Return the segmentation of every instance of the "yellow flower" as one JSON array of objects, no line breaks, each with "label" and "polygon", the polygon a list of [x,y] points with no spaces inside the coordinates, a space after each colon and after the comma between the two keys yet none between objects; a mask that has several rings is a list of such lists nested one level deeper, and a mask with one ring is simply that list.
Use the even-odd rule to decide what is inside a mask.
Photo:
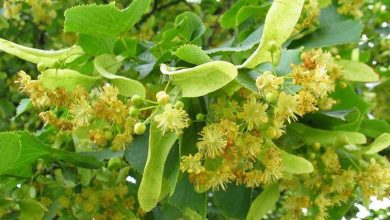
[{"label": "yellow flower", "polygon": [[186,171],[191,174],[191,173],[198,174],[204,171],[205,171],[205,169],[201,164],[202,155],[200,153],[196,153],[194,156],[190,155],[186,156],[182,156],[181,159],[180,168],[182,172],[184,172]]},{"label": "yellow flower", "polygon": [[189,119],[188,114],[184,111],[185,110],[172,108],[171,104],[166,104],[164,107],[164,112],[160,114],[155,116],[154,119],[158,124],[158,126],[161,130],[163,134],[164,134],[169,131],[173,131],[177,133],[177,134],[181,134],[183,129],[189,126]]},{"label": "yellow flower", "polygon": [[101,93],[100,99],[102,99],[104,101],[110,103],[108,102],[116,101],[117,99],[118,93],[119,95],[119,90],[116,88],[110,85],[107,85],[103,86],[103,91]]},{"label": "yellow flower", "polygon": [[78,100],[70,106],[69,111],[72,116],[73,117],[72,122],[75,126],[80,127],[89,125],[89,120],[91,116],[92,110],[92,109],[89,103],[86,99],[80,99]]},{"label": "yellow flower", "polygon": [[265,71],[263,74],[256,79],[256,85],[259,90],[262,94],[266,94],[277,91],[280,85],[281,85],[284,83],[284,79],[282,77],[278,77],[268,71]]},{"label": "yellow flower", "polygon": [[200,140],[197,144],[199,151],[207,157],[212,158],[216,158],[214,157],[220,156],[227,144],[227,141],[225,135],[223,131],[220,127],[219,124],[210,124],[212,125],[205,126],[201,132],[201,136]]},{"label": "yellow flower", "polygon": [[284,169],[282,165],[282,160],[281,153],[279,149],[275,147],[272,147],[266,152],[264,157],[262,161],[261,161],[265,166],[266,168],[263,173],[263,180],[265,184],[275,182],[283,176],[283,173]]},{"label": "yellow flower", "polygon": [[247,187],[258,187],[262,184],[264,180],[263,179],[263,172],[259,170],[252,170],[252,171],[245,173],[245,177],[244,180]]},{"label": "yellow flower", "polygon": [[120,151],[125,149],[126,145],[127,144],[132,142],[133,138],[131,135],[124,133],[122,134],[120,134],[116,135],[112,142],[112,147],[111,147],[113,151]]},{"label": "yellow flower", "polygon": [[303,90],[298,93],[297,102],[298,102],[297,109],[297,113],[301,116],[305,115],[307,113],[313,112],[319,109],[316,106],[317,102],[315,97],[310,93],[304,90]]},{"label": "yellow flower", "polygon": [[255,127],[257,127],[264,123],[267,123],[269,118],[266,112],[267,108],[268,108],[268,104],[266,104],[258,103],[255,98],[252,98],[246,102],[243,106],[243,111],[239,113],[238,112],[238,117],[248,123],[248,130],[252,130]]},{"label": "yellow flower", "polygon": [[247,159],[255,158],[258,156],[261,150],[261,146],[263,141],[260,137],[258,137],[248,134],[242,134],[238,139],[237,143],[236,143],[241,149],[241,153],[242,153],[241,157],[244,158],[249,158]]},{"label": "yellow flower", "polygon": [[337,101],[331,98],[326,98],[319,101],[319,108],[322,110],[330,110],[333,106],[334,105],[338,102]]},{"label": "yellow flower", "polygon": [[278,102],[276,108],[274,109],[274,113],[277,118],[280,118],[285,119],[290,123],[291,123],[291,119],[296,122],[297,118],[295,114],[297,114],[297,106],[298,104],[296,96],[288,95],[284,92],[281,92],[278,98]]},{"label": "yellow flower", "polygon": [[219,170],[212,173],[215,174],[211,176],[210,184],[214,191],[215,190],[219,190],[219,188],[222,188],[222,190],[226,190],[226,185],[232,181],[235,177],[231,170],[229,166],[225,164],[223,164]]},{"label": "yellow flower", "polygon": [[340,165],[338,156],[334,149],[328,148],[327,149],[323,155],[322,154],[321,159],[325,167],[331,170],[337,171],[340,169]]},{"label": "yellow flower", "polygon": [[316,198],[314,202],[318,207],[319,211],[317,218],[318,219],[326,219],[328,215],[327,212],[327,208],[331,206],[332,206],[332,202],[327,196],[323,194],[319,194]]}]

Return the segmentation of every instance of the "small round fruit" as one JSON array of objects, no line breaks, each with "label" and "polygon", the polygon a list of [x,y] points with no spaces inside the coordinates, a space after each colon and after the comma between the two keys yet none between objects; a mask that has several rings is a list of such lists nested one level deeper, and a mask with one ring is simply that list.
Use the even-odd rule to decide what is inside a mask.
[{"label": "small round fruit", "polygon": [[273,40],[269,42],[268,45],[268,50],[272,53],[276,52],[279,48],[276,42],[276,41]]},{"label": "small round fruit", "polygon": [[313,144],[313,148],[316,152],[317,151],[321,148],[321,144],[318,142],[317,142]]},{"label": "small round fruit", "polygon": [[134,130],[135,134],[139,135],[143,134],[146,130],[146,126],[142,123],[139,122],[134,125]]},{"label": "small round fruit", "polygon": [[133,117],[138,117],[139,115],[139,111],[140,113],[139,109],[135,108],[137,107],[131,106],[133,107],[130,107],[129,111],[129,115]]},{"label": "small round fruit", "polygon": [[109,170],[115,170],[120,168],[121,166],[122,161],[121,158],[117,157],[115,157],[111,158],[108,162],[108,166],[107,166]]},{"label": "small round fruit", "polygon": [[138,95],[134,95],[133,97],[132,95],[131,101],[133,105],[138,106],[142,105],[143,101],[142,98]]},{"label": "small round fruit", "polygon": [[196,116],[196,120],[199,121],[203,121],[205,117],[204,114],[200,113],[199,112]]}]

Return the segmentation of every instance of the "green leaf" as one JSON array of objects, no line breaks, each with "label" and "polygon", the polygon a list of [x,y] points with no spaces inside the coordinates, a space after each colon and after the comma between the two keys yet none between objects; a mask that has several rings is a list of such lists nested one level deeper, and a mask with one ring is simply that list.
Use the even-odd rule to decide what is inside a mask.
[{"label": "green leaf", "polygon": [[385,149],[390,146],[390,133],[383,133],[372,142],[368,147],[367,151],[365,151],[365,154],[374,154],[379,152]]},{"label": "green leaf", "polygon": [[364,115],[366,114],[370,106],[364,99],[357,94],[352,86],[349,86],[345,88],[342,88],[338,85],[335,92],[331,94],[331,97],[337,101],[337,104],[333,106],[332,110],[345,110],[349,109],[358,108],[361,114]]},{"label": "green leaf", "polygon": [[178,33],[177,34],[188,42],[192,42],[198,39],[205,33],[206,29],[206,28],[197,14],[193,13],[194,12],[187,11],[177,16],[175,22],[175,26],[178,31]]},{"label": "green leaf", "polygon": [[112,37],[110,38],[104,38],[83,34],[78,35],[78,40],[77,44],[82,48],[83,48],[84,52],[89,55],[96,56],[102,54],[113,54],[114,48],[117,41],[117,39]]},{"label": "green leaf", "polygon": [[360,128],[360,132],[364,133],[367,136],[369,136],[373,138],[377,138],[379,136],[384,132],[390,133],[390,126],[388,122],[384,120],[374,119],[368,120],[370,119],[363,119]]},{"label": "green leaf", "polygon": [[64,32],[75,32],[100,37],[115,37],[122,36],[134,26],[148,10],[151,0],[134,0],[127,9],[120,10],[115,6],[115,2],[107,5],[96,5],[96,4],[77,6],[69,9],[65,11],[65,15]]},{"label": "green leaf", "polygon": [[24,113],[25,112],[33,107],[31,99],[25,98],[26,99],[22,99],[16,109],[16,116],[14,117],[17,117]]},{"label": "green leaf", "polygon": [[282,159],[283,159],[282,163],[285,171],[289,173],[296,174],[300,174],[309,173],[313,172],[313,167],[311,163],[307,160],[301,157],[296,156],[283,151],[282,154]]},{"label": "green leaf", "polygon": [[[289,46],[289,48],[298,48],[303,46],[308,49],[313,48],[326,47],[351,43],[359,42],[363,27],[358,21],[348,20],[333,19],[332,16],[323,15],[322,17],[329,17],[321,20],[320,25],[317,30],[293,42]],[[325,20],[327,19],[332,19],[332,21]]]},{"label": "green leaf", "polygon": [[206,63],[212,61],[210,57],[206,54],[206,52],[202,50],[199,46],[191,44],[187,44],[179,47],[173,54],[179,58],[180,59],[192,64],[198,65]]},{"label": "green leaf", "polygon": [[146,163],[143,175],[138,192],[138,197],[139,203],[142,209],[146,211],[152,210],[157,204],[159,200],[162,187],[162,182],[165,162],[172,147],[176,141],[178,137],[176,133],[172,132],[162,134],[161,130],[157,127],[157,123],[152,120],[150,127],[149,149]]},{"label": "green leaf", "polygon": [[221,16],[220,21],[221,26],[225,28],[231,28],[235,26],[236,24],[236,16],[239,10],[249,2],[248,0],[238,0],[234,5]]},{"label": "green leaf", "polygon": [[332,220],[343,219],[343,218],[348,212],[354,204],[355,204],[356,200],[355,196],[351,196],[353,197],[347,201],[348,202],[341,204],[343,205],[337,206],[337,205],[332,207],[329,209],[328,214],[329,214],[328,219]]},{"label": "green leaf", "polygon": [[344,79],[351,81],[364,82],[374,82],[379,80],[379,76],[372,68],[367,65],[366,64],[354,61],[346,60],[340,60],[336,62],[343,67],[343,75]]},{"label": "green leaf", "polygon": [[126,147],[124,154],[127,161],[134,170],[141,174],[142,174],[146,163],[148,152],[149,133],[149,129],[147,129],[147,130],[144,134],[135,136],[134,140],[133,141],[130,145]]},{"label": "green leaf", "polygon": [[[303,6],[304,0],[275,0],[272,5],[266,17],[265,21],[263,34],[259,45],[257,49],[241,66],[247,68],[253,68],[262,63],[267,62],[276,61],[281,57],[279,57],[281,52],[280,49],[282,45],[290,36],[300,16]],[[278,48],[273,55],[273,59],[270,51],[268,50],[272,41]]]},{"label": "green leaf", "polygon": [[256,198],[252,203],[246,218],[248,220],[258,220],[263,218],[268,211],[272,210],[275,206],[276,202],[279,200],[280,194],[279,188],[278,184],[272,184],[264,189],[264,191],[259,195]]},{"label": "green leaf", "polygon": [[338,145],[349,144],[365,144],[367,140],[363,134],[357,132],[341,131],[331,131],[312,128],[302,124],[296,123],[288,126],[288,128],[293,130],[297,132],[308,146],[318,142],[319,143],[326,146],[332,146],[336,144]]},{"label": "green leaf", "polygon": [[250,90],[256,93],[258,92],[258,88],[257,88],[255,79],[254,79],[251,77],[250,72],[246,71],[240,71],[236,78],[236,81],[240,83],[241,85]]},{"label": "green leaf", "polygon": [[105,78],[110,79],[113,85],[118,88],[120,94],[124,96],[130,97],[134,95],[138,95],[142,98],[145,98],[146,94],[146,90],[141,82],[123,76],[117,75],[111,72],[110,67],[113,71],[117,71],[117,68],[111,67],[116,65],[114,64],[120,64],[123,59],[122,57],[117,58],[111,55],[104,54],[95,58],[94,63],[95,68],[98,73]]},{"label": "green leaf", "polygon": [[248,212],[250,206],[251,198],[251,190],[242,185],[238,186],[235,184],[229,184],[226,191],[217,191],[213,193],[213,196],[216,206],[221,209],[226,216],[232,218],[241,219],[245,219],[245,217]]},{"label": "green leaf", "polygon": [[0,133],[0,153],[1,151],[0,158],[0,175],[11,168],[14,164],[19,156],[20,156],[21,150],[21,145],[19,141],[19,136],[16,134],[6,132],[8,133]]},{"label": "green leaf", "polygon": [[255,16],[258,17],[262,18],[265,17],[266,14],[268,9],[271,5],[270,3],[266,3],[259,6],[257,5],[250,5],[244,6],[240,8],[236,15],[236,21],[235,19],[236,24],[234,25],[238,26],[239,25],[248,19]]},{"label": "green leaf", "polygon": [[187,212],[187,209],[193,210],[195,212],[199,214],[202,218],[202,219],[206,219],[207,205],[207,197],[206,193],[197,193],[194,189],[193,185],[189,182],[188,177],[187,175],[183,175],[178,182],[174,193],[172,197],[168,198],[168,202],[173,205],[177,207],[183,212]]},{"label": "green leaf", "polygon": [[164,177],[165,182],[168,186],[169,190],[169,195],[172,196],[175,190],[180,169],[180,149],[178,145],[176,144],[170,152],[165,163],[164,168],[163,179]]},{"label": "green leaf", "polygon": [[292,70],[292,64],[300,64],[301,62],[301,51],[299,50],[287,50],[283,49],[282,52],[280,62],[277,68],[277,71],[278,75],[285,75],[289,74]]},{"label": "green leaf", "polygon": [[41,50],[24,46],[8,41],[4,39],[0,38],[0,50],[12,55],[19,57],[19,58],[35,64],[42,63],[47,67],[52,67],[62,62],[69,63],[82,55],[83,51],[81,47],[75,46],[65,49],[56,51],[51,51]]},{"label": "green leaf", "polygon": [[42,72],[38,79],[41,84],[48,89],[53,90],[57,88],[63,88],[67,91],[73,91],[77,86],[81,86],[88,90],[97,84],[100,79],[97,77],[95,77],[84,75],[74,70],[68,69],[49,69]]},{"label": "green leaf", "polygon": [[0,30],[3,29],[7,29],[9,28],[9,24],[7,20],[7,18],[6,20],[2,14],[0,16]]},{"label": "green leaf", "polygon": [[219,89],[226,85],[237,77],[237,68],[232,64],[228,62],[222,61],[214,61],[208,63],[197,66],[193,68],[183,69],[178,69],[169,67],[163,63],[160,68],[162,73],[168,75],[174,84],[178,85],[182,90],[183,97],[197,97],[202,96]]},{"label": "green leaf", "polygon": [[[30,160],[28,161],[34,160],[45,155],[50,155],[50,157],[70,163],[75,165],[81,167],[92,169],[98,168],[102,167],[103,163],[97,160],[95,157],[67,151],[63,150],[55,149],[40,142],[36,137],[32,135],[27,132],[22,132],[20,136],[21,137],[22,151],[22,156],[26,159],[23,161]],[[25,164],[19,160],[17,161],[21,164]]]},{"label": "green leaf", "polygon": [[36,201],[32,199],[23,199],[19,204],[21,212],[20,213],[19,219],[22,220],[41,220],[43,217],[46,209],[43,205]]},{"label": "green leaf", "polygon": [[237,52],[246,51],[252,48],[258,43],[259,43],[262,35],[264,26],[263,25],[259,27],[246,38],[246,39],[234,46],[224,46],[207,50],[206,53],[208,54],[212,54],[224,52]]}]

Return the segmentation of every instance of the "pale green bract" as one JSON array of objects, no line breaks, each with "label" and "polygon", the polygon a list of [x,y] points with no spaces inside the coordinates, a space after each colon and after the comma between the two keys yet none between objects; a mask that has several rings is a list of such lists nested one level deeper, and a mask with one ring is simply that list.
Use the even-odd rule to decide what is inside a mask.
[{"label": "pale green bract", "polygon": [[[263,34],[259,45],[257,49],[239,68],[253,68],[262,63],[267,62],[271,62],[273,61],[277,63],[280,58],[282,44],[288,39],[293,31],[295,26],[299,19],[303,6],[304,0],[275,0],[272,5],[267,14],[265,21]],[[272,55],[270,51],[269,52],[270,42],[273,42],[278,48]]]},{"label": "pale green bract", "polygon": [[130,97],[134,95],[138,95],[142,98],[145,98],[146,94],[146,91],[142,83],[138,81],[122,76],[114,74],[119,68],[122,63],[123,59],[122,57],[116,57],[106,54],[104,54],[99,56],[94,59],[94,66],[96,70],[101,76],[105,78],[110,79],[111,83],[118,89],[120,94],[124,96]]},{"label": "pale green bract", "polygon": [[73,91],[77,86],[81,86],[87,89],[91,89],[101,79],[98,77],[84,75],[74,70],[68,69],[49,69],[42,72],[38,79],[39,81],[45,88],[53,90],[57,88],[63,88],[69,92]]},{"label": "pale green bract", "polygon": [[168,67],[167,65],[163,64],[161,65],[160,69],[163,74],[169,75],[170,80],[181,88],[183,97],[197,97],[202,96],[217,90],[223,87],[236,78],[238,72],[236,66],[228,62],[222,61],[214,61],[212,62],[206,63],[192,68],[180,69]]},{"label": "pale green bract", "polygon": [[367,65],[366,64],[354,61],[346,60],[341,60],[336,62],[343,67],[343,75],[344,79],[351,81],[364,82],[374,82],[379,80],[379,74],[375,73],[373,69]]},{"label": "pale green bract", "polygon": [[64,28],[65,32],[75,32],[102,37],[116,37],[121,36],[124,34],[134,26],[148,10],[151,0],[134,0],[126,9],[120,10],[115,6],[115,2],[107,5],[95,5],[97,4],[76,6],[65,11],[65,19]]},{"label": "pale green bract", "polygon": [[390,134],[388,133],[383,133],[378,137],[368,146],[368,150],[364,153],[367,154],[374,154],[379,152],[385,149],[389,146],[390,146]]},{"label": "pale green bract", "polygon": [[340,131],[334,130],[336,131],[323,130],[315,128],[310,127],[299,123],[294,124],[290,124],[289,128],[297,132],[301,137],[306,144],[311,145],[317,143],[324,145],[328,145],[333,146],[331,145],[360,144],[365,144],[367,141],[366,137],[362,134],[358,132],[344,131]]},{"label": "pale green bract", "polygon": [[275,206],[276,202],[278,201],[280,196],[279,185],[275,183],[269,186],[263,189],[265,190],[259,195],[256,198],[251,204],[249,211],[247,215],[246,220],[257,220],[261,219],[266,215],[268,211],[272,210]]},{"label": "pale green bract", "polygon": [[163,135],[161,131],[157,126],[156,122],[152,121],[150,127],[149,147],[147,159],[142,178],[138,192],[138,200],[140,205],[143,210],[148,211],[152,210],[157,204],[159,200],[162,188],[162,184],[164,167],[166,161],[169,153],[172,147],[176,141],[178,137],[175,132],[169,132]]},{"label": "pale green bract", "polygon": [[0,38],[0,50],[18,57],[29,62],[37,64],[41,63],[48,67],[53,67],[59,63],[69,63],[73,61],[77,58],[84,54],[84,53],[81,47],[75,46],[69,48],[56,51],[49,51],[32,48],[17,44]]},{"label": "pale green bract", "polygon": [[309,173],[313,172],[313,167],[311,163],[307,160],[301,157],[296,156],[283,151],[282,152],[282,163],[285,171],[289,173],[296,174],[300,174]]}]

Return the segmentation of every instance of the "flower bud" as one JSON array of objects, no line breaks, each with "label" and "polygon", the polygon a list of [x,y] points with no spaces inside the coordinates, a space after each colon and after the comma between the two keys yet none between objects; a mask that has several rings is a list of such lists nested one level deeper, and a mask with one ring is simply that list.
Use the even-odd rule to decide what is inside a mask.
[{"label": "flower bud", "polygon": [[134,127],[134,133],[138,135],[139,135],[143,134],[146,130],[146,126],[142,123],[139,122],[135,124]]},{"label": "flower bud", "polygon": [[199,121],[203,121],[204,119],[204,114],[200,113],[199,112],[196,116],[196,120]]},{"label": "flower bud", "polygon": [[121,158],[117,157],[114,157],[110,159],[108,163],[108,166],[107,166],[109,170],[115,170],[120,168],[121,166],[122,161]]},{"label": "flower bud", "polygon": [[131,101],[133,105],[138,106],[142,105],[143,103],[143,102],[142,98],[138,95],[134,95],[133,97],[132,95]]},{"label": "flower bud", "polygon": [[273,53],[277,51],[279,48],[279,47],[276,42],[276,41],[273,40],[268,43],[268,48],[269,52]]},{"label": "flower bud", "polygon": [[157,93],[156,96],[157,101],[160,105],[164,105],[168,103],[169,101],[169,97],[168,93],[167,95],[165,91],[161,91]]},{"label": "flower bud", "polygon": [[139,115],[139,109],[135,108],[137,107],[131,106],[133,107],[130,107],[129,111],[129,115],[133,117],[136,117],[136,119]]}]

